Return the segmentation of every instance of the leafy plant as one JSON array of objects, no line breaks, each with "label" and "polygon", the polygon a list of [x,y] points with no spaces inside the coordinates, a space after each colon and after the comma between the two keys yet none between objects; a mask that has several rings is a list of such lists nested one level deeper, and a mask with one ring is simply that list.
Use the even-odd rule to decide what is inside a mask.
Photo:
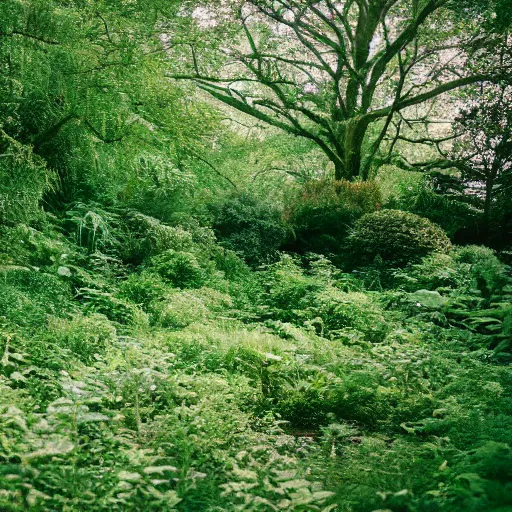
[{"label": "leafy plant", "polygon": [[247,194],[239,194],[227,198],[221,202],[209,204],[208,208],[212,217],[212,226],[222,246],[243,256],[247,263],[253,266],[267,262],[287,240],[289,236],[289,231],[282,218],[282,213],[276,206],[260,201],[254,197]]},{"label": "leafy plant", "polygon": [[353,183],[346,181],[309,180],[288,207],[287,217],[294,229],[296,239],[292,245],[301,251],[309,251],[322,254],[335,253],[341,253],[344,240],[355,221],[363,215],[377,210],[383,201],[376,182],[359,182]]},{"label": "leafy plant", "polygon": [[152,259],[151,266],[163,279],[178,288],[198,288],[205,284],[210,276],[208,272],[213,273],[213,266],[211,265],[206,269],[202,268],[194,253],[189,252],[169,250]]},{"label": "leafy plant", "polygon": [[371,263],[378,255],[386,264],[400,266],[419,259],[431,252],[448,252],[451,247],[451,243],[442,229],[426,219],[416,215],[396,210],[383,210],[378,212],[364,215],[356,224],[348,239],[348,245],[354,262],[364,262]]}]

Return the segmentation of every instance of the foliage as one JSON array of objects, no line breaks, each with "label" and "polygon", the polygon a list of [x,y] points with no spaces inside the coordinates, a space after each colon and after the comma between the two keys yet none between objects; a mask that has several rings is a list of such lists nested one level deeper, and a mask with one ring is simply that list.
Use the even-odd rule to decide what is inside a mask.
[{"label": "foliage", "polygon": [[[168,80],[186,60],[172,59],[172,53],[193,52],[204,84],[237,55],[216,52],[231,37],[239,52],[245,51],[237,26],[226,24],[234,3],[212,0],[205,11],[201,2],[157,0],[117,1],[3,0],[0,11],[0,511],[42,511],[286,511],[501,512],[511,509],[512,425],[512,278],[501,254],[483,246],[451,246],[441,229],[410,211],[437,220],[459,240],[458,228],[475,226],[475,212],[436,194],[458,180],[449,172],[424,183],[419,173],[407,175],[388,165],[372,182],[328,182],[327,159],[319,155],[318,140],[297,141],[228,111],[218,113],[186,87]],[[413,80],[395,84],[392,76],[418,58],[428,67],[442,65],[445,39],[459,45],[463,26],[478,37],[464,44],[466,71],[507,66],[508,48],[500,47],[508,15],[495,10],[509,1],[450,0],[435,19],[423,11],[430,1],[391,6],[380,38],[367,55],[376,65],[413,20],[422,21],[412,35],[429,48],[427,55],[405,43],[385,66],[391,74],[379,83],[375,102],[403,86],[404,100],[438,87]],[[286,46],[293,34],[270,31],[243,7],[248,33],[258,28],[251,60],[265,59],[257,50],[279,51],[282,66],[253,68],[276,82],[272,104],[248,96],[244,109],[259,108],[293,124],[294,116],[276,108],[280,86],[291,95],[302,69],[289,72],[294,48]],[[327,120],[330,129],[350,132],[350,122],[327,119],[340,105],[326,89],[309,89],[310,95],[292,98],[302,108],[298,129],[312,130],[316,121]],[[372,159],[372,136],[395,148],[384,132],[393,126],[402,145],[418,124],[395,101],[391,118],[373,124],[362,146]],[[313,10],[325,17],[331,4],[354,21],[362,3],[285,2],[302,12],[297,22],[310,23]],[[230,97],[239,100],[258,91],[238,80],[229,85]],[[420,115],[427,146],[435,145],[427,117]],[[278,253],[282,247],[298,251],[289,241],[294,227],[302,252]],[[332,35],[329,16],[317,27],[325,37]],[[301,119],[305,111],[318,109],[321,119]],[[448,78],[457,59],[432,80]],[[497,189],[493,208],[506,209]],[[367,21],[381,8],[370,1]],[[257,2],[261,10],[277,8],[272,2]],[[328,64],[340,55],[317,54]],[[357,119],[364,118],[364,105],[357,102]],[[313,101],[329,97],[327,108]],[[354,225],[346,248],[346,227]],[[317,68],[308,79],[321,80]],[[205,53],[212,58],[203,71]]]},{"label": "foliage", "polygon": [[428,220],[419,216],[397,210],[384,210],[366,215],[356,222],[353,232],[349,236],[348,244],[354,261],[371,263],[378,256],[388,265],[403,265],[411,261],[416,260],[431,252],[447,252],[451,247],[451,243],[442,229]]},{"label": "foliage", "polygon": [[147,310],[152,302],[160,298],[165,295],[167,288],[165,281],[157,274],[144,271],[139,274],[131,273],[126,280],[121,283],[119,291],[119,295],[123,298]]},{"label": "foliage", "polygon": [[161,276],[166,281],[179,288],[198,288],[205,284],[207,280],[214,271],[214,267],[210,265],[206,269],[201,267],[200,263],[194,253],[182,251],[176,251],[171,249],[164,252],[160,255],[153,258],[151,262],[151,268]]},{"label": "foliage", "polygon": [[289,206],[288,219],[294,228],[296,240],[292,245],[300,250],[324,254],[340,252],[345,238],[355,221],[363,215],[375,211],[380,207],[382,200],[378,187],[374,182],[322,181],[311,180],[306,183],[297,196]]},{"label": "foliage", "polygon": [[141,323],[143,324],[147,322],[147,318],[139,308],[133,304],[121,298],[110,292],[97,288],[84,288],[78,289],[77,297],[83,304],[85,313],[98,313],[105,316],[110,320],[122,324],[134,324]]},{"label": "foliage", "polygon": [[381,306],[370,295],[356,292],[343,292],[339,290],[326,288],[313,296],[308,309],[314,317],[321,320],[320,325],[322,330],[332,336],[349,330],[360,331],[368,341],[379,343],[384,338],[389,328],[388,324]]},{"label": "foliage", "polygon": [[289,232],[282,218],[282,213],[279,208],[266,202],[262,202],[255,198],[246,194],[239,194],[228,197],[223,201],[209,205],[212,218],[212,226],[221,244],[228,249],[232,250],[243,256],[247,263],[254,266],[266,262],[275,255],[276,251],[288,240]]},{"label": "foliage", "polygon": [[39,272],[28,268],[16,266],[6,266],[0,268],[0,288],[2,292],[0,296],[0,318],[4,318],[11,322],[24,326],[36,326],[45,322],[49,315],[62,315],[70,306],[72,296],[68,284],[56,275]]},{"label": "foliage", "polygon": [[95,361],[95,357],[99,357],[105,354],[106,350],[117,340],[117,335],[115,327],[103,316],[99,314],[93,314],[87,317],[81,316],[75,316],[71,320],[55,318],[50,319],[48,327],[47,339],[52,343],[69,350],[81,361],[86,364],[91,364]]},{"label": "foliage", "polygon": [[[483,214],[484,238],[487,242],[497,235],[492,234],[496,227],[503,233],[510,231],[508,204],[509,192],[512,186],[512,149],[510,141],[512,130],[512,117],[509,106],[512,100],[512,88],[503,84],[499,86],[488,85],[481,88],[479,92],[471,91],[462,96],[466,104],[456,121],[456,129],[461,130],[461,135],[457,140],[453,150],[453,158],[462,162],[462,178]],[[502,242],[497,239],[497,245]]]},{"label": "foliage", "polygon": [[120,221],[119,217],[115,212],[109,211],[101,207],[101,205],[91,204],[75,203],[72,209],[67,211],[64,223],[64,227],[70,235],[75,237],[77,245],[86,248],[91,254],[97,251],[107,252],[111,253],[117,249],[120,244]]},{"label": "foliage", "polygon": [[[429,175],[420,180],[409,180],[402,176],[403,181],[397,188],[394,195],[386,201],[386,207],[406,211],[427,218],[442,227],[452,239],[460,239],[464,236],[477,241],[479,234],[478,229],[480,220],[480,216],[477,210],[471,203],[470,198],[462,197],[459,190],[449,189],[452,194],[437,189],[436,182],[446,183],[448,177],[441,175],[442,179]],[[448,182],[453,185],[451,181],[457,182],[457,178]]]},{"label": "foliage", "polygon": [[183,251],[191,248],[193,244],[192,234],[180,227],[169,226],[152,217],[144,215],[138,212],[132,212],[126,221],[126,228],[127,232],[123,250],[124,259],[129,261],[138,263],[142,262],[144,258],[158,254],[167,250]]},{"label": "foliage", "polygon": [[423,258],[421,262],[409,266],[404,272],[395,275],[401,279],[402,286],[412,290],[422,289],[437,290],[452,289],[461,294],[479,290],[483,296],[488,298],[495,294],[500,292],[507,283],[506,268],[491,249],[483,246],[465,246],[457,247],[449,254],[434,253]]},{"label": "foliage", "polygon": [[0,151],[2,155],[0,162],[0,222],[29,222],[40,216],[39,203],[43,195],[49,188],[51,180],[51,174],[47,169],[43,160],[33,153],[29,147],[24,146],[6,134],[0,127]]},{"label": "foliage", "polygon": [[[488,18],[510,19],[499,15],[501,7],[497,1],[480,9],[465,8],[463,24],[451,2],[426,1],[420,4],[396,0],[367,6],[353,2],[345,5],[310,3],[304,5],[296,0],[268,1],[248,0],[241,6],[205,3],[196,11],[183,38],[188,44],[173,48],[173,56],[179,64],[173,76],[178,79],[195,81],[197,86],[228,107],[291,135],[314,141],[332,163],[335,179],[367,179],[388,134],[396,130],[395,138],[400,136],[402,124],[427,123],[432,120],[436,100],[447,92],[486,80],[496,83],[503,79],[504,69],[511,70],[497,59],[479,60],[482,51],[467,51],[484,26],[492,41],[480,41],[478,48],[491,55],[497,39],[506,47],[507,35],[481,22],[481,11]],[[460,57],[469,65],[457,68],[457,74],[445,73],[449,60]],[[221,37],[224,32],[232,34],[230,46]],[[415,112],[410,123],[400,117],[406,110],[408,118]],[[432,46],[438,58],[429,59]],[[230,83],[240,84],[235,94]],[[449,43],[451,53],[449,57],[445,52]],[[381,35],[381,24],[388,26]]]}]

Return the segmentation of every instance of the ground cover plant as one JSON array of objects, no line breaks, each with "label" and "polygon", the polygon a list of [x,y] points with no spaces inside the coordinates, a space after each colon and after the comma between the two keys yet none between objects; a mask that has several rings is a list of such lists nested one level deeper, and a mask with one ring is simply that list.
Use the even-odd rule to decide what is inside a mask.
[{"label": "ground cover plant", "polygon": [[[485,116],[492,91],[502,91],[498,104],[510,106],[509,2],[438,1],[346,2],[217,2],[151,0],[127,2],[5,0],[0,11],[0,511],[327,512],[512,512],[512,260],[509,234],[510,128],[493,109]],[[471,110],[486,120],[487,151],[471,153],[473,125]],[[477,171],[481,166],[490,171],[494,188]],[[439,104],[428,101],[465,86]],[[332,51],[343,66],[331,70]],[[414,70],[422,64],[427,74],[419,79]],[[465,57],[464,76],[455,69]],[[278,52],[279,39],[289,44]]]}]

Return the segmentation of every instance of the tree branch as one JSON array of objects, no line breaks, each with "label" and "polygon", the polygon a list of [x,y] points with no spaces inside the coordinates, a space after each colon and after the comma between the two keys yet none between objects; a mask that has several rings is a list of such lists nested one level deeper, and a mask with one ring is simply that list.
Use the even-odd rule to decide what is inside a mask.
[{"label": "tree branch", "polygon": [[18,30],[14,30],[10,32],[0,32],[0,37],[8,37],[19,36],[34,40],[48,45],[60,45],[60,42],[43,36],[40,36],[23,31]]}]

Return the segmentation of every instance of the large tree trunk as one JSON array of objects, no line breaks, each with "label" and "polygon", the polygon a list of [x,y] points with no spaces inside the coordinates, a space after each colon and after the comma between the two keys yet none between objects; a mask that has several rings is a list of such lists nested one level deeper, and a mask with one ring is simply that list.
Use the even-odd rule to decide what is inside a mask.
[{"label": "large tree trunk", "polygon": [[362,174],[362,148],[364,139],[368,125],[357,120],[353,120],[348,122],[343,134],[343,155],[338,155],[339,160],[335,162],[335,179],[338,180],[344,179],[350,181],[352,181],[360,177],[365,180],[369,177]]},{"label": "large tree trunk", "polygon": [[334,163],[335,171],[335,180],[339,181],[345,179],[346,179],[346,175],[345,168],[344,164],[339,160],[337,160],[332,163]]}]

